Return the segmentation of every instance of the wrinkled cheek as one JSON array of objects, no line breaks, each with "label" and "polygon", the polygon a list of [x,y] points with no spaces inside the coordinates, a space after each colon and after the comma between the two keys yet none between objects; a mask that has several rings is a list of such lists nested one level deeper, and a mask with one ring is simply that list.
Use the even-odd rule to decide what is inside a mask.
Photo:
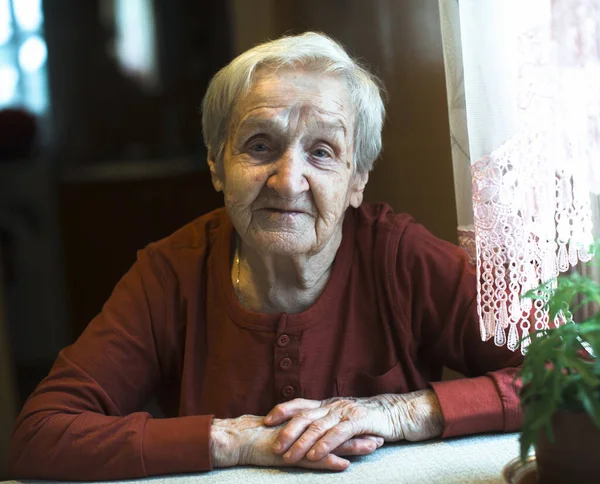
[{"label": "wrinkled cheek", "polygon": [[225,196],[225,204],[230,215],[239,223],[246,225],[251,217],[251,211],[250,209],[251,201],[246,200],[246,198],[241,194],[236,192],[232,192]]},{"label": "wrinkled cheek", "polygon": [[255,176],[244,173],[237,173],[228,177],[226,188],[226,198],[230,204],[237,206],[247,204],[248,200],[255,198],[255,194],[258,182],[255,180]]},{"label": "wrinkled cheek", "polygon": [[243,206],[245,201],[244,198],[243,194],[233,190],[226,192],[225,199],[225,201],[228,206],[233,207],[238,207]]},{"label": "wrinkled cheek", "polygon": [[243,171],[235,173],[228,177],[225,193],[225,202],[230,215],[235,218],[240,226],[244,226],[251,222],[252,215],[251,206],[259,196],[265,182],[264,176],[261,172]]},{"label": "wrinkled cheek", "polygon": [[339,213],[344,211],[341,207],[337,210],[330,206],[328,210],[322,210],[319,212],[319,216],[316,221],[315,229],[318,240],[324,241],[328,240],[334,232],[338,224],[340,224],[343,218]]},{"label": "wrinkled cheek", "polygon": [[341,180],[336,184],[332,184],[328,186],[324,187],[314,193],[313,196],[321,217],[327,225],[333,225],[342,218],[348,203],[349,198],[347,190],[340,190],[339,187],[345,181]]}]

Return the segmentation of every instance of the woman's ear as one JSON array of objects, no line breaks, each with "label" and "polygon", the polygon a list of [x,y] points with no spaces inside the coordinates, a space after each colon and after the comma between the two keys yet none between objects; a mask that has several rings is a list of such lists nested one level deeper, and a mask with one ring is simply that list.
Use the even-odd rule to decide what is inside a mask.
[{"label": "woman's ear", "polygon": [[365,172],[363,173],[358,173],[354,175],[351,189],[350,198],[350,205],[355,208],[358,208],[361,204],[363,200],[364,190],[369,178],[369,172]]},{"label": "woman's ear", "polygon": [[222,192],[224,188],[223,172],[222,161],[221,163],[215,160],[214,154],[209,153],[207,159],[208,164],[210,169],[212,182],[214,187],[217,192]]}]

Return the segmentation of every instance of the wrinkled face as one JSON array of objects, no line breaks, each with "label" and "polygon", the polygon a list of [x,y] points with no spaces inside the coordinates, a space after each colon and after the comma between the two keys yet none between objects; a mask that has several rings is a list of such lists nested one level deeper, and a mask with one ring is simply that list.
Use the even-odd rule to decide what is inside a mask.
[{"label": "wrinkled face", "polygon": [[226,207],[236,229],[244,241],[259,250],[284,255],[316,253],[323,249],[341,230],[345,210],[350,204],[357,207],[362,201],[362,192],[368,176],[355,174],[353,158],[354,115],[344,81],[331,76],[290,68],[277,71],[259,71],[256,75],[251,89],[239,102],[234,113],[222,162],[217,164],[209,159],[215,188],[224,192]]}]

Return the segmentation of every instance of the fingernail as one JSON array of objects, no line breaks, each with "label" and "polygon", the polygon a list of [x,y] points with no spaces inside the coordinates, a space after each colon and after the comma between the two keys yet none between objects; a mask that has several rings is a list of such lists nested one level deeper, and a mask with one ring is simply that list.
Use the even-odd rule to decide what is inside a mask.
[{"label": "fingernail", "polygon": [[275,452],[277,452],[281,450],[282,448],[282,444],[279,442],[278,442],[274,444],[274,448],[273,446]]},{"label": "fingernail", "polygon": [[291,451],[287,451],[289,452],[286,452],[283,456],[284,459],[289,459],[292,455]]},{"label": "fingernail", "polygon": [[308,452],[307,457],[307,458],[311,459],[315,457],[316,453],[317,452],[313,449],[312,449]]}]

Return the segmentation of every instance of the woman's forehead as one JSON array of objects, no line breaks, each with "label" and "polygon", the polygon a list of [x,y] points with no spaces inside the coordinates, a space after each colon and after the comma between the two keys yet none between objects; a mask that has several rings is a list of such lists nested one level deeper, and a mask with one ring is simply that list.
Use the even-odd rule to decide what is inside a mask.
[{"label": "woman's forehead", "polygon": [[320,124],[335,126],[348,130],[349,126],[353,121],[353,113],[349,99],[346,83],[335,76],[297,69],[284,69],[260,73],[256,76],[248,93],[239,100],[236,106],[233,124],[255,124],[269,120],[273,121],[290,116],[309,116]]},{"label": "woman's forehead", "polygon": [[235,136],[244,136],[251,133],[260,132],[278,133],[282,135],[303,132],[319,133],[323,135],[345,138],[351,130],[347,123],[347,118],[315,109],[311,106],[301,105],[294,105],[275,108],[259,108],[250,112],[237,123],[231,134]]}]

